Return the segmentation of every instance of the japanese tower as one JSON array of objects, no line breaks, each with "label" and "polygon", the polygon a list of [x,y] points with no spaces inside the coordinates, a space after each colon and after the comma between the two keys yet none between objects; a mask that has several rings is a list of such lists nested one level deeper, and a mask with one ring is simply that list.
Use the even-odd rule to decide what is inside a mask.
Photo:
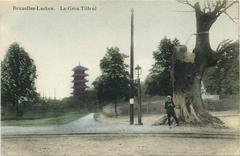
[{"label": "japanese tower", "polygon": [[84,92],[86,88],[89,88],[85,85],[87,84],[85,83],[89,81],[84,78],[89,75],[84,72],[89,69],[86,69],[88,68],[81,66],[79,63],[79,65],[73,68],[74,75],[73,73],[72,77],[73,75],[73,82],[72,80],[73,84],[73,90],[72,94],[75,96],[79,95]]}]

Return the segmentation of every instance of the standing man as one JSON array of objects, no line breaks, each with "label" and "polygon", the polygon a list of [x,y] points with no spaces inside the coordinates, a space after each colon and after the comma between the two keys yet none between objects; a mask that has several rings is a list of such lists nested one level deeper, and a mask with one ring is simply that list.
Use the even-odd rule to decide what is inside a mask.
[{"label": "standing man", "polygon": [[171,96],[167,96],[167,101],[165,103],[165,108],[167,112],[168,125],[170,126],[171,124],[171,116],[174,118],[177,124],[178,127],[179,125],[179,123],[177,118],[175,112],[174,108],[175,106],[172,100]]}]

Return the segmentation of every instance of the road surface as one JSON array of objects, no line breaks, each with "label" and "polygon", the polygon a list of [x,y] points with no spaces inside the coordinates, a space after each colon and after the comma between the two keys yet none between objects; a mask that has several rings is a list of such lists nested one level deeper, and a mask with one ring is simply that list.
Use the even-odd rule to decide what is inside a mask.
[{"label": "road surface", "polygon": [[149,124],[139,125],[130,125],[122,123],[108,123],[96,121],[94,117],[94,113],[91,113],[79,119],[64,125],[44,126],[33,126],[29,127],[11,126],[2,126],[1,129],[2,136],[6,136],[29,135],[63,135],[86,134],[164,134],[169,135],[178,134],[179,137],[184,136],[186,133],[188,137],[203,137],[207,138],[210,137],[214,138],[217,137],[230,138],[234,138],[239,137],[239,133],[235,132],[235,133],[230,130],[214,129],[195,128],[181,127],[183,126],[170,128],[166,125],[158,126],[153,126]]},{"label": "road surface", "polygon": [[172,137],[164,136],[161,134],[110,134],[90,134],[86,135],[42,135],[32,136],[2,137],[2,146],[1,155],[4,156],[105,156],[120,156],[118,155],[130,156],[134,155],[139,156],[148,156],[152,155],[161,156],[200,156],[236,156],[240,156],[239,145],[240,147],[239,140],[235,139],[211,138],[200,138],[178,137]]},{"label": "road surface", "polygon": [[26,127],[8,126],[2,127],[2,146],[1,155],[5,156],[40,156],[44,155],[48,156],[84,156],[89,155],[93,156],[104,155],[161,155],[185,155],[189,156],[196,155],[240,155],[239,147],[240,145],[238,134],[215,131],[215,132],[197,128],[198,130],[189,131],[180,126],[180,127],[169,128],[168,126],[157,126],[145,125],[141,126],[137,125],[130,125],[118,123],[109,123],[99,122],[94,119],[94,114],[89,114],[84,117],[65,125],[53,126]]},{"label": "road surface", "polygon": [[2,135],[15,135],[36,134],[66,134],[85,133],[151,133],[164,132],[169,130],[168,126],[160,126],[142,125],[144,126],[133,125],[121,124],[117,123],[115,124],[103,123],[96,121],[94,117],[94,113],[91,113],[79,119],[67,124],[54,126],[39,126],[29,127],[23,126],[25,127],[15,126],[5,126],[1,127]]}]

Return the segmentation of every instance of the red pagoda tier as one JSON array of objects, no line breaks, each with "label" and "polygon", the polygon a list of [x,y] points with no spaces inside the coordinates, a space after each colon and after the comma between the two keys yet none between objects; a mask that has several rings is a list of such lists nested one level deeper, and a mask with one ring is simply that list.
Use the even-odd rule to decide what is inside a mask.
[{"label": "red pagoda tier", "polygon": [[87,84],[86,86],[86,82],[87,82],[89,81],[84,78],[89,75],[84,72],[89,69],[87,69],[87,68],[80,65],[79,65],[73,68],[74,75],[73,73],[72,77],[73,75],[73,82],[72,80],[73,84],[73,90],[72,94],[75,96],[79,95],[84,92],[86,88],[88,88]]}]

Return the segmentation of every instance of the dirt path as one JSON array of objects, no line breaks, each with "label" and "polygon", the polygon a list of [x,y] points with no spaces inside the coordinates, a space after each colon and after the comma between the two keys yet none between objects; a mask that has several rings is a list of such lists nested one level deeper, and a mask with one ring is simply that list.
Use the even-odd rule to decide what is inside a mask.
[{"label": "dirt path", "polygon": [[225,155],[236,155],[236,156],[240,155],[239,146],[239,140],[235,139],[217,139],[195,138],[164,137],[160,135],[154,134],[156,135],[142,135],[137,135],[132,136],[120,135],[92,135],[57,136],[43,136],[39,137],[17,138],[2,138],[2,156],[71,156],[86,156],[91,155],[95,156],[112,155],[141,155],[145,156],[150,155],[159,155],[163,156],[172,155],[182,155],[186,156],[201,155]]},{"label": "dirt path", "polygon": [[[185,126],[173,127],[171,128],[166,125],[158,126],[152,126],[152,123],[161,116],[159,115],[147,115],[143,116],[143,121],[144,125],[129,125],[129,120],[128,116],[123,116],[116,118],[110,118],[102,116],[99,116],[98,121],[95,120],[93,112],[77,120],[67,124],[56,126],[35,126],[31,127],[9,126],[2,126],[1,131],[2,135],[15,135],[38,134],[69,134],[92,133],[149,133],[235,133],[239,133],[240,125],[240,121],[239,114],[228,113],[224,112],[220,113],[218,112],[218,116],[222,119],[229,128],[230,129],[220,129],[205,127],[189,127]],[[137,119],[134,120],[137,121]]]},{"label": "dirt path", "polygon": [[[234,128],[240,128],[240,113],[237,111],[220,111],[218,112],[210,112],[212,115],[218,117],[231,127]],[[129,116],[120,116],[117,118],[104,116],[103,114],[100,114],[99,119],[101,121],[104,123],[121,123],[128,124],[129,122]],[[143,114],[142,117],[142,122],[147,125],[151,125],[164,115],[165,114]],[[134,120],[136,124],[138,120],[136,114]]]},{"label": "dirt path", "polygon": [[170,129],[166,126],[156,126],[146,125],[142,126],[132,125],[121,123],[105,123],[96,121],[93,113],[91,113],[79,119],[68,124],[66,124],[58,126],[35,126],[31,127],[9,126],[5,126],[1,127],[1,133],[4,135],[17,135],[36,134],[65,134],[86,133],[159,133],[168,131]]}]

